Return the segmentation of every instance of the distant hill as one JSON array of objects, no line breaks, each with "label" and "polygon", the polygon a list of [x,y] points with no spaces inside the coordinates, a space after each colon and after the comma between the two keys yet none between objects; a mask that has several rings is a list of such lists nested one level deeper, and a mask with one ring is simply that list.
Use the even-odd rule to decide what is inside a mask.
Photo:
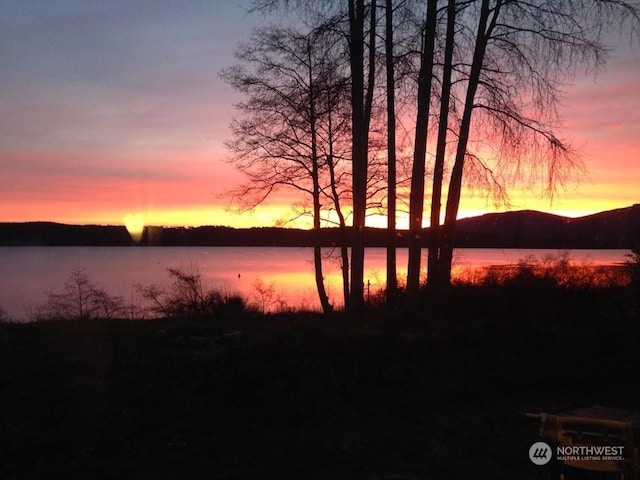
[{"label": "distant hill", "polygon": [[[631,207],[608,211],[575,219],[534,211],[519,211],[489,214],[458,220],[456,247],[516,248],[629,248],[640,244],[640,204]],[[312,232],[308,230],[269,227],[242,229],[218,226],[198,227],[147,227],[140,245],[169,246],[311,246],[313,242]],[[0,246],[136,246],[124,226],[71,225],[47,222],[29,222],[25,223],[0,223]],[[366,232],[367,246],[385,246],[386,230],[368,228]],[[325,246],[340,245],[340,232],[336,229],[326,229],[321,231],[321,243]],[[399,231],[398,236],[398,246],[407,246],[407,231]],[[424,241],[425,245],[429,234],[429,229],[425,229]]]},{"label": "distant hill", "polygon": [[631,207],[613,210],[578,218],[571,218],[534,211],[520,211],[490,214],[459,220],[457,232],[457,245],[471,247],[538,248],[629,248],[640,243],[640,203]]}]

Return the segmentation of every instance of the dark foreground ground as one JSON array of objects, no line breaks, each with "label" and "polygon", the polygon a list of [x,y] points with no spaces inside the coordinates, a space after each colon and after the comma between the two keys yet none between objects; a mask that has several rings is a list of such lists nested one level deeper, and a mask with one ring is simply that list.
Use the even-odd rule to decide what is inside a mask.
[{"label": "dark foreground ground", "polygon": [[561,316],[524,320],[504,312],[499,319],[469,311],[465,323],[378,319],[381,313],[370,312],[366,324],[337,316],[329,319],[301,314],[264,317],[243,314],[226,320],[120,321],[67,321],[25,325],[0,324],[0,479],[470,479],[533,478],[538,470],[528,459],[528,447],[537,440],[538,423],[525,417],[525,412],[559,412],[596,404],[640,411],[640,330],[635,322],[615,322],[615,305],[611,315],[565,320]]}]

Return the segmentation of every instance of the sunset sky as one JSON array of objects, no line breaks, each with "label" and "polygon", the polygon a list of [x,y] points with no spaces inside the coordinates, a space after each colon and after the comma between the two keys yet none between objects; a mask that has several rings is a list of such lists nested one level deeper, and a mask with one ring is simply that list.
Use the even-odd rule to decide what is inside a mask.
[{"label": "sunset sky", "polygon": [[[230,139],[229,124],[239,97],[218,77],[221,69],[234,63],[233,50],[263,18],[246,14],[241,2],[203,0],[175,1],[136,0],[99,2],[83,0],[3,0],[0,11],[0,221],[52,221],[68,223],[122,224],[125,218],[137,218],[151,225],[217,225],[246,226],[273,225],[286,218],[291,199],[273,200],[268,206],[250,214],[231,213],[225,193],[240,183],[243,177],[223,161],[229,157],[223,142]],[[569,183],[552,205],[538,194],[513,192],[511,209],[537,209],[570,216],[578,216],[640,203],[640,47],[630,48],[627,38],[612,37],[615,41],[604,72],[579,76],[568,88],[561,110],[566,125],[561,134],[581,150],[589,174],[578,183]],[[494,207],[480,195],[462,201],[460,217],[493,211]]]}]

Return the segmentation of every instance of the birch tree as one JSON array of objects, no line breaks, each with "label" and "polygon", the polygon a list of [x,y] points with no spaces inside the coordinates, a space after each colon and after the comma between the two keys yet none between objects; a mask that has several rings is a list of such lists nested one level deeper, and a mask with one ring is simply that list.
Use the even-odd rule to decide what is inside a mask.
[{"label": "birch tree", "polygon": [[[272,27],[256,31],[250,42],[239,49],[237,58],[243,63],[222,73],[225,80],[249,98],[237,106],[244,115],[232,123],[234,138],[228,145],[235,154],[231,161],[248,176],[248,182],[235,192],[247,208],[252,208],[265,201],[268,196],[281,189],[295,190],[311,201],[314,236],[314,272],[320,303],[324,312],[332,309],[325,287],[320,237],[323,204],[329,184],[326,180],[328,167],[325,160],[333,148],[332,129],[321,128],[333,108],[329,104],[330,92],[345,86],[335,62],[330,59],[331,47],[322,41],[322,31],[312,31],[305,34],[290,28]],[[337,192],[335,181],[335,164],[331,164],[332,192]],[[333,205],[340,201],[336,196]]]},{"label": "birch tree", "polygon": [[[376,0],[372,0],[367,10],[364,0],[348,0],[349,44],[349,62],[351,77],[352,145],[352,181],[353,211],[351,273],[351,307],[357,311],[364,307],[364,269],[365,247],[365,225],[367,209],[367,187],[369,156],[369,138],[375,81]],[[365,36],[368,26],[369,31],[367,47]]]},{"label": "birch tree", "polygon": [[410,303],[415,303],[417,298],[420,280],[422,229],[424,205],[427,143],[430,116],[432,81],[433,79],[437,16],[437,0],[426,0],[427,5],[423,39],[421,49],[416,111],[415,136],[410,193],[409,218],[409,245],[407,275],[407,294]]},{"label": "birch tree", "polygon": [[[499,195],[505,195],[509,185],[521,181],[537,186],[542,185],[548,196],[553,196],[560,185],[583,167],[571,144],[560,136],[560,125],[557,107],[564,83],[571,80],[579,67],[594,69],[602,66],[607,53],[602,37],[607,28],[628,18],[637,26],[638,8],[636,3],[613,0],[531,1],[509,0],[483,0],[472,2],[458,2],[459,6],[469,3],[458,23],[455,41],[458,58],[454,59],[456,83],[451,111],[462,112],[455,125],[446,127],[455,134],[455,152],[448,185],[444,225],[431,248],[430,257],[434,275],[430,280],[444,288],[450,284],[457,217],[466,173],[479,173],[486,186],[495,188]],[[439,204],[435,187],[432,203],[432,222],[436,222],[436,212]],[[447,118],[441,109],[440,122],[447,123]],[[471,58],[465,57],[464,52],[472,52]]]}]

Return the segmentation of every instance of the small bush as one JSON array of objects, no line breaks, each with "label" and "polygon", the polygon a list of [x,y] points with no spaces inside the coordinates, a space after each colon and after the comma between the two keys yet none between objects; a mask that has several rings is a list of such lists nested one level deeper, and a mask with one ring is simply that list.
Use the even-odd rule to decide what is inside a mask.
[{"label": "small bush", "polygon": [[246,302],[244,298],[239,294],[230,294],[222,297],[222,300],[218,307],[219,310],[229,312],[243,312],[246,308]]},{"label": "small bush", "polygon": [[153,316],[171,318],[201,318],[215,315],[222,311],[241,311],[245,309],[245,302],[239,294],[229,295],[223,295],[216,290],[206,290],[203,285],[202,278],[197,266],[192,266],[189,271],[168,267],[167,272],[173,280],[170,291],[166,291],[154,285],[148,286],[138,286],[139,291],[144,299],[150,302],[150,311]]},{"label": "small bush", "polygon": [[267,284],[259,278],[256,278],[251,285],[253,289],[251,296],[250,294],[251,301],[249,305],[250,308],[262,314],[269,312],[278,312],[283,313],[292,310],[287,303],[278,293],[276,289],[275,282],[271,282]]},{"label": "small bush", "polygon": [[37,321],[45,320],[66,319],[114,318],[123,315],[125,310],[123,298],[111,295],[91,281],[83,268],[74,268],[65,282],[63,290],[57,293],[49,293],[47,301],[35,309],[31,316]]},{"label": "small bush", "polygon": [[640,289],[640,245],[636,245],[635,247],[631,249],[631,253],[627,254],[628,260],[626,264],[630,273],[631,281],[633,285],[636,289]]}]

